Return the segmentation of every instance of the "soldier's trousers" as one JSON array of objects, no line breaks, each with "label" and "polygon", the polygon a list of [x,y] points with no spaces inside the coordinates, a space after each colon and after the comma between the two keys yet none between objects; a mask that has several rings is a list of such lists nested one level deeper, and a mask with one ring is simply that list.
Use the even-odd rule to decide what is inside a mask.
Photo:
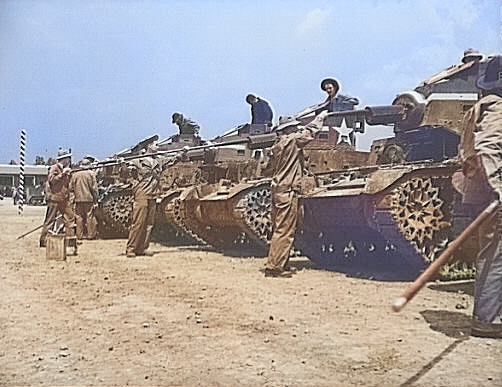
[{"label": "soldier's trousers", "polygon": [[149,245],[150,241],[151,233],[154,223],[156,206],[155,199],[139,199],[134,201],[133,206],[132,216],[126,250],[127,253],[133,252],[137,255],[142,255]]},{"label": "soldier's trousers", "polygon": [[[498,317],[502,317],[502,244],[500,226],[500,210],[494,213],[492,217],[486,220],[478,229],[479,245],[479,249],[476,261],[476,278],[474,294],[474,308],[473,313],[474,317],[481,321],[491,323]],[[476,213],[480,213],[487,206],[483,205],[478,207]]]},{"label": "soldier's trousers", "polygon": [[97,231],[97,222],[96,218],[94,214],[94,202],[76,202],[75,205],[76,227],[76,235],[78,239],[84,239],[82,238],[93,239],[96,237]]},{"label": "soldier's trousers", "polygon": [[270,244],[266,268],[276,270],[283,270],[286,266],[289,260],[290,252],[293,246],[296,229],[298,214],[298,198],[297,193],[293,191],[279,192],[272,191],[272,209],[271,213],[273,225],[273,232]]},{"label": "soldier's trousers", "polygon": [[65,231],[67,236],[75,236],[75,215],[73,210],[68,202],[66,201],[57,202],[53,201],[48,201],[47,204],[46,214],[40,237],[40,245],[41,247],[46,245],[46,238],[49,230],[52,226],[56,220],[58,214],[62,214],[64,219]]}]

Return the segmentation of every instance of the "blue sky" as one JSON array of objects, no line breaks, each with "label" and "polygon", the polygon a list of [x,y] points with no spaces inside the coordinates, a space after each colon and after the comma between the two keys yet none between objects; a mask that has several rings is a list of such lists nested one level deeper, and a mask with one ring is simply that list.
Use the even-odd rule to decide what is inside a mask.
[{"label": "blue sky", "polygon": [[[0,0],[0,163],[19,160],[19,139],[21,128],[27,132],[26,163],[34,163],[36,156],[53,157],[59,148],[72,148],[75,162],[88,153],[102,159],[157,133],[162,140],[178,132],[171,122],[172,112],[180,112],[200,123],[202,138],[210,139],[250,120],[250,110],[244,99],[251,91],[272,103],[276,121],[280,115],[290,115],[325,99],[325,94],[319,88],[320,80],[331,75],[341,82],[341,93],[359,98],[361,106],[390,104],[398,93],[412,89],[422,80],[459,61],[465,48],[473,47],[486,54],[501,53],[501,0],[417,0],[413,1],[379,0],[300,1],[272,0],[261,1],[123,0]],[[358,149],[368,150],[372,139],[391,136],[390,128],[367,128],[366,133],[358,137]]]}]

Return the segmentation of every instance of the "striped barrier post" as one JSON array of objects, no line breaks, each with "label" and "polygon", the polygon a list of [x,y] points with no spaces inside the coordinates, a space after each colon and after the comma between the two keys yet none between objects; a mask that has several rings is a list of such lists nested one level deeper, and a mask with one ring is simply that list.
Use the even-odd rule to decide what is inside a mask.
[{"label": "striped barrier post", "polygon": [[25,163],[26,137],[26,132],[23,130],[21,130],[20,145],[20,170],[19,174],[18,197],[18,214],[23,214],[24,198],[24,181],[25,169],[24,171]]}]

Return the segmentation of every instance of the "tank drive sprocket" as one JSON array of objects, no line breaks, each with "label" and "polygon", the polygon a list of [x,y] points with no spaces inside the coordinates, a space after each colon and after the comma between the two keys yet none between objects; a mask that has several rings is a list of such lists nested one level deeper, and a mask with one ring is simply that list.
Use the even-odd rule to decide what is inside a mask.
[{"label": "tank drive sprocket", "polygon": [[130,220],[130,216],[134,199],[132,190],[129,188],[113,187],[103,193],[99,201],[98,221],[99,233],[101,237],[127,237]]},{"label": "tank drive sprocket", "polygon": [[252,189],[243,196],[240,200],[237,207],[241,211],[241,215],[244,222],[250,230],[250,236],[254,239],[266,245],[270,242],[272,232],[271,209],[271,192],[269,184],[263,184]]},{"label": "tank drive sprocket", "polygon": [[392,204],[391,213],[400,231],[406,239],[412,243],[420,254],[430,263],[435,259],[437,252],[443,248],[447,241],[447,236],[444,232],[450,225],[449,215],[445,213],[445,201],[441,195],[441,179],[433,179],[429,177],[415,177],[400,184],[394,191],[392,195]]}]

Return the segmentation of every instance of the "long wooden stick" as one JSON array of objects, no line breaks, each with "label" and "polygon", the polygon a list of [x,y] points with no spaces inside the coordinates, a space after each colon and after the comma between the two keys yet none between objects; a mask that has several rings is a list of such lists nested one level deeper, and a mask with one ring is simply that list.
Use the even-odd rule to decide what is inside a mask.
[{"label": "long wooden stick", "polygon": [[392,308],[395,312],[399,312],[415,295],[420,289],[436,275],[444,264],[447,263],[450,257],[457,248],[470,236],[475,232],[478,228],[499,206],[499,201],[495,200],[486,207],[477,217],[456,239],[452,241],[438,258],[432,262],[428,268],[419,276],[393,304]]}]

